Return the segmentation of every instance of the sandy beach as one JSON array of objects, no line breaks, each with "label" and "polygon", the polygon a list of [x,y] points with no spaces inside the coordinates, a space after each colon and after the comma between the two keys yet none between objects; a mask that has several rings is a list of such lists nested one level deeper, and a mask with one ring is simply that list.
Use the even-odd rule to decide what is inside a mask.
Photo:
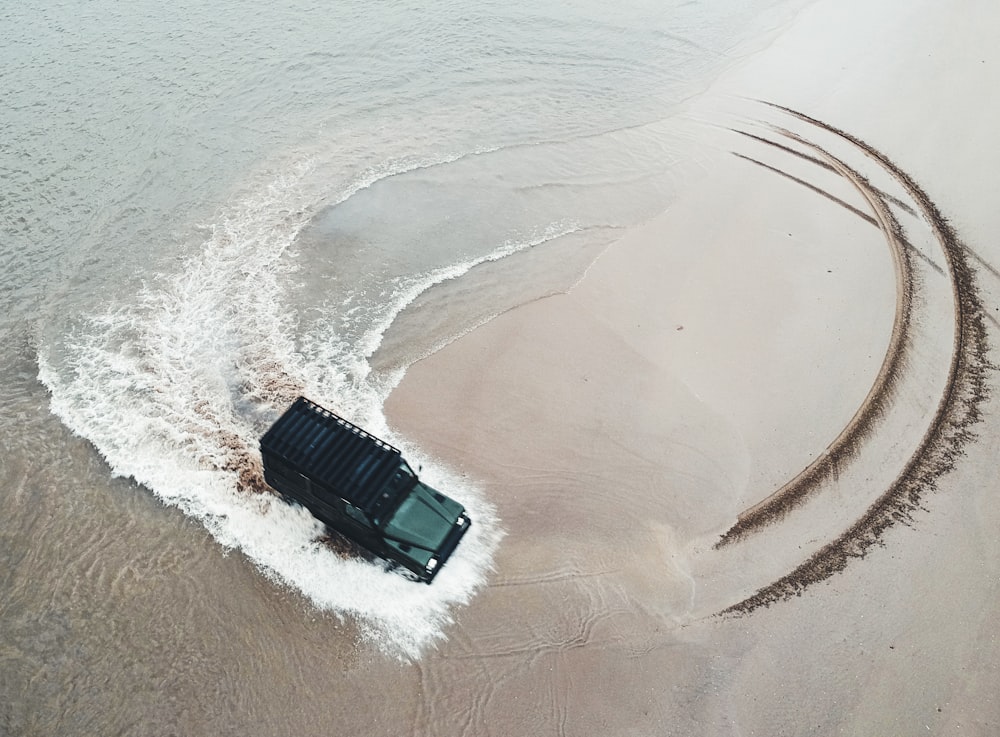
[{"label": "sandy beach", "polygon": [[821,2],[804,10],[772,43],[690,102],[685,116],[697,162],[683,196],[665,212],[610,245],[571,290],[511,309],[411,367],[385,407],[391,424],[449,465],[479,480],[507,531],[489,586],[456,616],[449,639],[419,667],[428,708],[453,715],[455,734],[818,735],[988,735],[1000,733],[1000,644],[997,640],[1000,546],[995,460],[1000,450],[996,363],[1000,296],[997,191],[1000,59],[995,47],[1000,11],[988,4]]},{"label": "sandy beach", "polygon": [[[734,737],[738,735],[1000,735],[1000,480],[1000,261],[999,154],[1000,6],[980,0],[747,0],[737,3],[277,3],[132,4],[96,1],[8,4],[0,32],[7,106],[0,115],[5,347],[0,359],[0,736],[88,735]],[[352,554],[304,507],[285,503],[266,488],[259,439],[300,393],[394,444],[426,483],[466,505],[473,526],[429,587]]]}]

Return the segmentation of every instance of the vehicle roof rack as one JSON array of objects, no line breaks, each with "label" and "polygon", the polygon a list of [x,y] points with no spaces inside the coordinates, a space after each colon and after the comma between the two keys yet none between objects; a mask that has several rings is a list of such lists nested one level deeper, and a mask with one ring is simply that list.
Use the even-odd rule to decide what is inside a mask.
[{"label": "vehicle roof rack", "polygon": [[347,420],[303,397],[299,397],[261,438],[260,445],[262,453],[278,457],[293,469],[309,478],[313,485],[314,493],[319,490],[342,498],[366,512],[371,512],[379,498],[379,494],[403,463],[401,453],[397,448],[371,435]]}]

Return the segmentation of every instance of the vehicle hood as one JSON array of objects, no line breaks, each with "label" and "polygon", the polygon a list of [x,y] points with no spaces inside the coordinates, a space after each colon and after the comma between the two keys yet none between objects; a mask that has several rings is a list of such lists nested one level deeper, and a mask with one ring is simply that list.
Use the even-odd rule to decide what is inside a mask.
[{"label": "vehicle hood", "polygon": [[418,482],[411,492],[402,502],[392,517],[383,528],[386,535],[399,542],[428,551],[432,553],[438,550],[464,510],[462,505],[451,499]]}]

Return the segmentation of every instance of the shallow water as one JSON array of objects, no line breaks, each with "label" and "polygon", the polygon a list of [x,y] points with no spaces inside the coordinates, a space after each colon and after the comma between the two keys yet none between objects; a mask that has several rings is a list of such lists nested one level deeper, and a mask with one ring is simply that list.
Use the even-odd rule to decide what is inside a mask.
[{"label": "shallow water", "polygon": [[[13,734],[228,733],[234,725],[207,715],[254,711],[260,716],[250,733],[273,734],[341,723],[378,706],[363,693],[320,711],[307,706],[331,670],[356,673],[350,683],[371,684],[386,673],[401,679],[400,717],[433,734],[443,714],[408,715],[417,681],[394,657],[418,658],[455,631],[464,604],[483,590],[504,531],[487,491],[388,428],[381,404],[407,365],[500,311],[571,284],[600,250],[626,228],[663,209],[684,181],[683,135],[674,123],[684,101],[791,15],[796,3],[765,1],[708,8],[692,3],[510,7],[492,2],[321,6],[301,1],[270,5],[59,2],[0,11],[0,78],[6,97],[0,120],[0,297],[3,313],[0,554],[4,560],[0,612],[5,634],[0,669],[0,730]],[[469,506],[476,525],[434,587],[416,587],[369,564],[341,560],[316,542],[322,531],[307,514],[238,488],[239,472],[256,472],[256,437],[300,391],[393,439],[428,476]],[[542,646],[530,635],[518,647]]]}]

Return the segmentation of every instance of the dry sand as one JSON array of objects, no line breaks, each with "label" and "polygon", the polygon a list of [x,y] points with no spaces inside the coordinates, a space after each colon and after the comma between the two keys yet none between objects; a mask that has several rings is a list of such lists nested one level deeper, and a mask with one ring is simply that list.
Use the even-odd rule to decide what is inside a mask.
[{"label": "dry sand", "polygon": [[1000,564],[997,458],[1000,440],[995,350],[1000,286],[995,131],[1000,129],[999,7],[982,3],[820,1],[806,10],[767,49],[728,73],[688,109],[692,137],[712,152],[685,195],[667,211],[612,245],[570,292],[513,309],[412,367],[386,407],[393,424],[451,464],[480,479],[508,529],[491,585],[457,616],[450,639],[420,665],[420,724],[450,721],[470,734],[981,734],[1000,734],[1000,644],[996,641]]}]

